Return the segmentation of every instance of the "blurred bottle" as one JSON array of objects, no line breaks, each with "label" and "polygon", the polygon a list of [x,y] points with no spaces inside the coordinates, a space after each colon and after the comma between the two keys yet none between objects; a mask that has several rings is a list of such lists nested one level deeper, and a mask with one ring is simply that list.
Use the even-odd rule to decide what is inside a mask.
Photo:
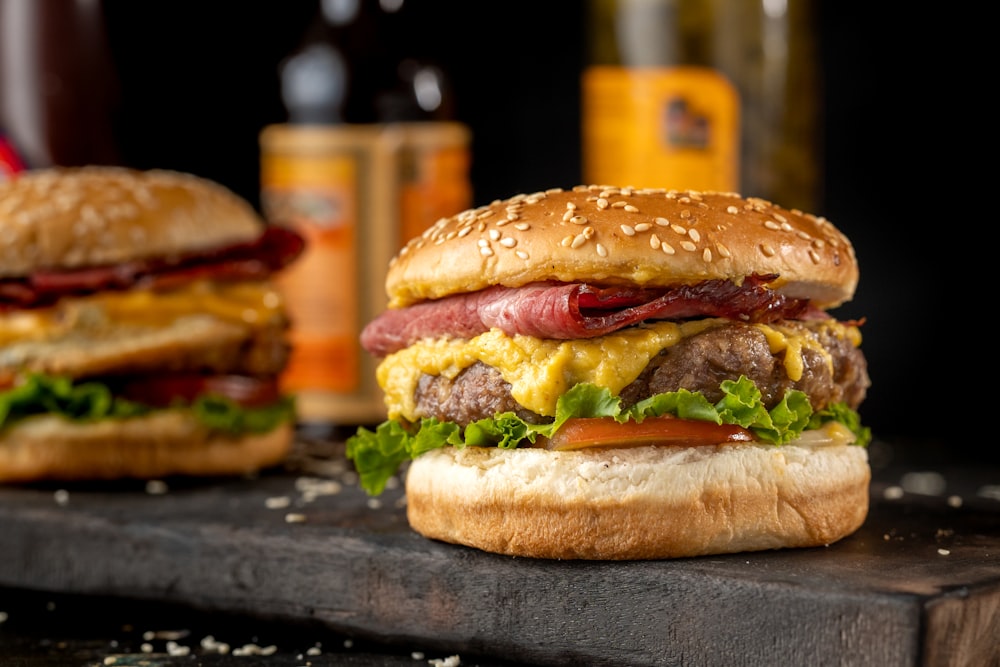
[{"label": "blurred bottle", "polygon": [[320,0],[319,9],[300,46],[281,63],[280,75],[287,122],[265,127],[261,134],[261,207],[270,223],[294,226],[309,240],[306,252],[279,280],[293,319],[291,362],[282,379],[286,390],[296,393],[301,419],[307,423],[347,426],[377,423],[386,417],[382,396],[375,380],[376,360],[359,347],[361,328],[385,308],[384,279],[389,260],[408,239],[419,234],[438,219],[471,206],[469,129],[454,119],[454,106],[448,80],[440,67],[419,57],[419,35],[408,29],[403,0]]},{"label": "blurred bottle", "polygon": [[114,120],[119,100],[118,83],[107,37],[102,0],[0,0],[0,166],[0,175],[24,168],[94,164],[119,164],[121,159],[114,131]]},{"label": "blurred bottle", "polygon": [[811,0],[588,0],[588,64],[582,79],[583,175],[587,182],[653,187],[732,190],[812,212],[821,206],[821,88],[816,18]]}]

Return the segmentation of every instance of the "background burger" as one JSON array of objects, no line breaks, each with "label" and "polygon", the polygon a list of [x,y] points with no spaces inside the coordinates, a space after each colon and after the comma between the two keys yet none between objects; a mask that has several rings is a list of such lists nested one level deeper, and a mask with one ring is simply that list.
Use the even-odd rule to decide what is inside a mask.
[{"label": "background burger", "polygon": [[289,349],[284,335],[289,324],[280,297],[268,279],[302,252],[303,241],[291,231],[265,225],[249,204],[218,184],[181,173],[86,167],[30,171],[0,185],[0,481],[132,478],[250,473],[283,460],[292,442],[294,415],[292,400],[279,394],[276,378],[285,365]]},{"label": "background burger", "polygon": [[390,308],[363,330],[362,345],[381,359],[377,374],[390,419],[373,430],[360,429],[347,445],[364,487],[376,495],[404,461],[408,519],[414,530],[428,537],[516,556],[599,559],[659,558],[829,544],[855,531],[867,516],[870,473],[865,446],[870,435],[855,412],[870,385],[857,322],[839,322],[825,312],[853,297],[859,272],[851,243],[828,220],[733,194],[584,186],[517,196],[441,220],[394,257],[385,280]]}]

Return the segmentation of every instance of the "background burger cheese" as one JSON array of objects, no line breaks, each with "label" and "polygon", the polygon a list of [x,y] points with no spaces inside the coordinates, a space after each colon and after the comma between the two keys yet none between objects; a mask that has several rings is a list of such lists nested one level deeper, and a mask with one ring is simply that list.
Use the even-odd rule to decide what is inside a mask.
[{"label": "background burger cheese", "polygon": [[362,331],[362,345],[381,359],[377,372],[390,419],[373,430],[361,429],[347,443],[365,489],[376,494],[404,462],[408,518],[414,530],[428,537],[510,555],[555,558],[612,559],[659,558],[829,544],[855,531],[867,516],[870,473],[865,446],[870,436],[856,412],[870,385],[857,322],[840,322],[826,312],[852,298],[860,275],[850,241],[826,219],[735,194],[584,186],[512,197],[444,219],[406,245],[390,265],[386,282],[390,307]]},{"label": "background burger cheese", "polygon": [[294,405],[278,391],[277,377],[288,359],[287,318],[282,300],[268,278],[296,258],[304,242],[291,231],[265,225],[248,203],[216,183],[182,173],[160,170],[142,171],[105,167],[33,170],[0,185],[0,482],[20,482],[47,479],[101,479],[250,473],[283,460],[292,444]]}]

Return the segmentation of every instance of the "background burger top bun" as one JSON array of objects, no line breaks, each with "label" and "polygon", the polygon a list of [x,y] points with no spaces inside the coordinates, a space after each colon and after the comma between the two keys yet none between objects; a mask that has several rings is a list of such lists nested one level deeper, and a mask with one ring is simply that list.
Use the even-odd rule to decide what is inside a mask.
[{"label": "background burger top bun", "polygon": [[775,274],[779,277],[768,286],[788,296],[809,299],[819,308],[832,308],[852,299],[860,276],[854,250],[848,239],[825,218],[732,193],[617,188],[591,185],[519,195],[440,220],[419,237],[412,239],[392,262],[385,281],[391,308],[403,307],[419,301],[501,285],[515,287],[542,280],[664,287],[716,279],[740,279],[751,274]]},{"label": "background burger top bun", "polygon": [[193,175],[165,170],[140,171],[121,168],[88,166],[79,168],[51,169],[26,172],[17,178],[0,184],[0,277],[24,276],[40,269],[72,269],[188,253],[252,241],[261,235],[263,222],[249,203],[219,184]]}]

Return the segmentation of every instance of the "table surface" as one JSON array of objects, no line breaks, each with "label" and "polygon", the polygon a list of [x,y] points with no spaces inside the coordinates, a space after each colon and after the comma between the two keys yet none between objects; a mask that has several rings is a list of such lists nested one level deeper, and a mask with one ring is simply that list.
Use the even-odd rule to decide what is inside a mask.
[{"label": "table surface", "polygon": [[0,488],[0,656],[13,665],[375,665],[460,664],[612,665],[829,664],[868,665],[1000,665],[1000,468],[911,465],[885,453],[892,448],[878,441],[872,445],[873,477],[869,518],[857,533],[831,546],[662,561],[602,562],[510,558],[424,539],[409,530],[400,487],[372,500],[358,488],[339,442],[302,439],[288,465],[252,479],[168,480],[159,483],[49,484]]}]

